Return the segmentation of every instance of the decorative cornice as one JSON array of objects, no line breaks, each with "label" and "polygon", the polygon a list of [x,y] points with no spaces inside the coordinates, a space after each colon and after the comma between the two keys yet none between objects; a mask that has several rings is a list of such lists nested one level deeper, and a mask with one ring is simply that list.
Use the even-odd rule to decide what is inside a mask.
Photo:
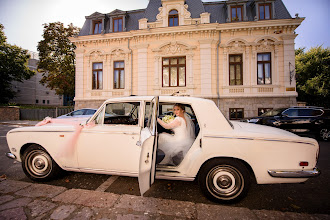
[{"label": "decorative cornice", "polygon": [[132,48],[137,49],[147,49],[149,46],[149,44],[140,44],[132,46]]},{"label": "decorative cornice", "polygon": [[283,40],[293,40],[299,35],[295,34],[292,34],[294,35],[283,35],[281,36]]},{"label": "decorative cornice", "polygon": [[217,40],[211,39],[201,39],[203,40],[199,40],[197,41],[201,44],[214,44],[218,42]]},{"label": "decorative cornice", "polygon": [[247,31],[264,30],[268,32],[271,30],[282,30],[281,35],[286,39],[290,38],[290,36],[295,37],[294,31],[300,24],[305,18],[300,18],[298,19],[287,19],[264,21],[251,22],[227,23],[222,24],[214,23],[194,25],[188,25],[176,27],[166,27],[150,29],[136,30],[125,32],[109,33],[102,35],[90,35],[75,37],[70,38],[71,42],[81,46],[85,43],[102,43],[121,42],[126,40],[131,39],[139,41],[141,39],[147,39],[151,37],[155,37],[158,38],[163,36],[176,35],[184,35],[191,36],[192,34],[196,34],[203,33],[206,37],[210,34],[214,34],[217,32],[228,32]]}]

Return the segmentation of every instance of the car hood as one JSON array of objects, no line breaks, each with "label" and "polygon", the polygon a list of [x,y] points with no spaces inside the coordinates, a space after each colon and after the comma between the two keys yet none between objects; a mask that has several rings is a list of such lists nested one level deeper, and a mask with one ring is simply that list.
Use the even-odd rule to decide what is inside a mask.
[{"label": "car hood", "polygon": [[9,131],[7,134],[15,133],[20,132],[42,132],[61,131],[73,131],[76,129],[74,125],[66,124],[62,124],[51,123],[41,126],[35,126],[23,127],[15,128]]},{"label": "car hood", "polygon": [[93,116],[94,115],[85,115],[73,116],[69,116],[63,115],[56,118],[57,119],[64,119],[79,120],[86,120],[86,118],[89,118]]}]

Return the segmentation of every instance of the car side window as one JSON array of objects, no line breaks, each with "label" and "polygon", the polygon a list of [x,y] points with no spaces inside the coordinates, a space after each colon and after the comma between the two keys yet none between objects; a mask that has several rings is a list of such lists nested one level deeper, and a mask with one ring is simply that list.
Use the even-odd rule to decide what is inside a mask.
[{"label": "car side window", "polygon": [[149,118],[151,110],[151,104],[150,102],[146,102],[145,104],[145,108],[144,123],[144,127],[146,127],[148,123]]},{"label": "car side window", "polygon": [[103,122],[103,120],[104,116],[103,118],[104,109],[103,107],[102,111],[99,112],[95,119],[95,124],[102,124]]},{"label": "car side window", "polygon": [[290,117],[294,117],[298,116],[298,109],[289,109],[285,111],[282,113],[282,115]]},{"label": "car side window", "polygon": [[[160,107],[159,112],[160,117],[167,115],[174,115],[173,111],[173,107],[175,103],[160,103]],[[185,112],[191,117],[195,117],[195,114],[191,106],[189,105],[182,104],[185,106]]]},{"label": "car side window", "polygon": [[321,110],[317,109],[299,109],[299,116],[308,117],[318,116],[322,115],[323,112]]},{"label": "car side window", "polygon": [[140,103],[138,102],[123,102],[119,103],[110,103],[105,106],[104,119],[104,124],[113,125],[123,124],[128,125],[138,125],[139,121]]},{"label": "car side window", "polygon": [[308,116],[312,116],[312,109],[298,109],[299,115],[300,116],[304,117]]},{"label": "car side window", "polygon": [[[175,103],[160,103],[159,109],[159,113],[158,117],[161,119],[168,115],[172,115],[175,116],[173,112],[173,107]],[[186,104],[182,104],[185,106],[185,111],[191,119],[193,122],[195,126],[195,136],[197,137],[198,134],[200,130],[198,122],[193,109],[191,106],[191,105]],[[171,130],[167,130],[163,128],[160,126],[158,126],[159,133],[162,132],[168,132]]]},{"label": "car side window", "polygon": [[74,116],[83,115],[84,113],[84,111],[82,110],[78,110],[74,112],[73,111],[72,116]]}]

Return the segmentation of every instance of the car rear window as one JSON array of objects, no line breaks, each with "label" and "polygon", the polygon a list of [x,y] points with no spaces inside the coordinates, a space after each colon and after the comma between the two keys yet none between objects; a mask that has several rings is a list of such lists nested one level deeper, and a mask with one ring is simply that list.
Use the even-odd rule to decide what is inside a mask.
[{"label": "car rear window", "polygon": [[318,116],[322,115],[323,111],[319,109],[299,109],[299,116],[304,116],[309,117],[314,116]]}]

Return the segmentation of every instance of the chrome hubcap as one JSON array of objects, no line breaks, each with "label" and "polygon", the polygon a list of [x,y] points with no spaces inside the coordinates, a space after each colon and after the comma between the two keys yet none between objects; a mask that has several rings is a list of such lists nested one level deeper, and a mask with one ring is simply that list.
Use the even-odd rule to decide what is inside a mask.
[{"label": "chrome hubcap", "polygon": [[29,152],[26,158],[25,163],[27,170],[30,174],[32,176],[36,178],[44,177],[48,175],[50,172],[52,168],[52,162],[50,157],[48,154],[41,150],[36,150]]},{"label": "chrome hubcap", "polygon": [[34,163],[34,166],[38,169],[40,170],[44,168],[45,166],[45,161],[40,158],[37,158]]},{"label": "chrome hubcap", "polygon": [[206,181],[207,181],[207,187],[210,193],[214,196],[220,199],[227,200],[233,199],[241,193],[244,187],[244,180],[242,175],[236,168],[229,165],[220,165],[215,167],[208,173]]},{"label": "chrome hubcap", "polygon": [[217,180],[217,185],[224,189],[228,189],[232,184],[232,181],[230,177],[225,175],[220,177]]}]

